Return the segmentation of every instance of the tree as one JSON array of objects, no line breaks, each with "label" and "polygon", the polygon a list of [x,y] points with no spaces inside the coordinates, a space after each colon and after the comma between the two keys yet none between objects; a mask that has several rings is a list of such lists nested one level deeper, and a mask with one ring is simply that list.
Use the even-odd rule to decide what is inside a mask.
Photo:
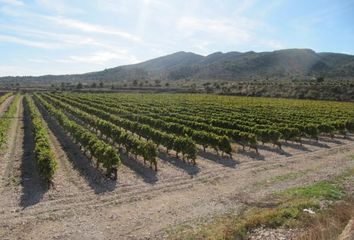
[{"label": "tree", "polygon": [[93,82],[91,85],[92,88],[96,88],[97,86],[96,82]]},{"label": "tree", "polygon": [[83,84],[80,82],[79,82],[76,87],[78,89],[82,89],[83,88]]},{"label": "tree", "polygon": [[319,83],[324,82],[324,77],[322,76],[320,76],[316,78],[316,81]]},{"label": "tree", "polygon": [[99,87],[102,88],[104,87],[104,83],[102,81],[99,83]]},{"label": "tree", "polygon": [[160,83],[161,85],[161,80],[155,79],[157,80],[154,80],[156,88],[157,87],[161,86]]},{"label": "tree", "polygon": [[192,83],[194,84],[191,84],[191,88],[194,92],[197,88],[197,87],[196,83]]}]

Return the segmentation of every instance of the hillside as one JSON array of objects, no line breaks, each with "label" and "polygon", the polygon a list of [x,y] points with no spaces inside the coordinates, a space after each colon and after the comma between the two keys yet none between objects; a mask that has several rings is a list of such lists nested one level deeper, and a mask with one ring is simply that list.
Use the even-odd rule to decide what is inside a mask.
[{"label": "hillside", "polygon": [[188,79],[193,80],[236,80],[299,79],[305,79],[313,77],[322,76],[335,79],[339,79],[343,78],[350,79],[354,78],[354,56],[350,55],[335,53],[317,53],[310,49],[288,49],[269,52],[230,52],[226,53],[218,52],[205,56],[200,55],[189,52],[179,52],[153,59],[137,64],[121,66],[101,71],[83,74],[65,75],[50,75],[38,77],[4,77],[0,78],[0,82],[8,83],[14,80],[20,82],[25,81],[29,83],[77,82],[81,81],[86,82],[98,81],[109,82],[115,82],[139,80],[161,80],[168,81]]}]

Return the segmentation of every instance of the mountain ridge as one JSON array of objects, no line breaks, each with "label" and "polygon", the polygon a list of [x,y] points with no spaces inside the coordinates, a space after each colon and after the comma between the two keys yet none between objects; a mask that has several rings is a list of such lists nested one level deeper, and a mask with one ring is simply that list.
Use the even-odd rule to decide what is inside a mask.
[{"label": "mountain ridge", "polygon": [[215,52],[205,56],[190,52],[181,51],[134,64],[120,66],[99,71],[80,74],[56,75],[49,75],[34,77],[29,76],[19,77],[1,77],[0,82],[6,82],[14,79],[19,81],[23,80],[39,82],[56,82],[60,81],[65,82],[73,81],[90,82],[94,81],[113,82],[139,80],[162,80],[167,81],[182,80],[186,79],[193,80],[209,79],[214,80],[235,80],[233,81],[252,79],[273,79],[296,78],[304,79],[319,76],[334,78],[354,78],[354,55],[340,53],[324,52],[316,53],[313,49],[299,48],[262,52],[239,52],[235,51],[227,52]]}]

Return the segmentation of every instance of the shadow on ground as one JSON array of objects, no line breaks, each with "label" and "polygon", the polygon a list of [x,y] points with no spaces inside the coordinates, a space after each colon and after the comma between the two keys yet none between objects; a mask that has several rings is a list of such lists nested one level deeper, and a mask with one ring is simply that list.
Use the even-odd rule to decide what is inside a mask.
[{"label": "shadow on ground", "polygon": [[266,145],[260,145],[259,144],[258,149],[266,151],[275,153],[281,155],[288,157],[292,156],[292,154],[285,151],[284,150],[277,147],[273,147]]},{"label": "shadow on ground", "polygon": [[330,148],[330,146],[325,143],[322,143],[318,141],[310,139],[302,139],[302,144],[309,145],[322,148]]},{"label": "shadow on ground", "polygon": [[210,160],[219,164],[221,164],[224,166],[232,168],[235,168],[237,164],[237,161],[232,158],[228,157],[230,156],[225,156],[223,157],[211,152],[205,151],[207,152],[201,151],[200,152],[199,150],[198,155],[208,160]]},{"label": "shadow on ground", "polygon": [[47,112],[38,104],[37,105],[43,117],[46,121],[50,129],[56,137],[61,146],[68,156],[69,160],[73,165],[74,169],[78,171],[88,184],[90,188],[94,190],[95,194],[98,194],[112,191],[116,188],[117,182],[106,178],[102,172],[98,170],[88,158],[83,154],[78,145],[73,142],[73,141],[64,131],[53,118],[49,116]]},{"label": "shadow on ground", "polygon": [[40,201],[47,190],[47,186],[41,181],[33,153],[34,149],[34,141],[31,122],[29,115],[29,110],[27,105],[22,101],[24,111],[23,115],[24,127],[23,152],[23,156],[21,162],[21,177],[22,193],[20,201],[20,205],[24,208],[34,205],[40,202]]},{"label": "shadow on ground", "polygon": [[242,148],[237,150],[237,154],[242,154],[240,155],[246,156],[255,160],[257,160],[261,161],[265,160],[265,157],[259,153],[258,153],[254,151],[250,151],[244,150]]},{"label": "shadow on ground", "polygon": [[[143,179],[143,181],[147,183],[152,184],[156,183],[158,180],[157,176],[157,172],[148,165],[142,164],[144,163],[124,153],[121,153],[120,156],[122,163],[129,168],[135,172],[137,176]],[[151,163],[146,163],[149,164]]]},{"label": "shadow on ground", "polygon": [[164,152],[160,152],[158,156],[160,159],[173,165],[183,170],[191,176],[195,176],[196,175],[200,172],[200,168],[196,165],[189,164],[180,159],[178,159],[175,157],[173,157],[168,154]]}]

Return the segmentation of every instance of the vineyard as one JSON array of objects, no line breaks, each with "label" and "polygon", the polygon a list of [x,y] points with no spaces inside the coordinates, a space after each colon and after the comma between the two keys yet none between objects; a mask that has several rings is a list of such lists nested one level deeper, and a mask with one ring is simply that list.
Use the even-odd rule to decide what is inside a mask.
[{"label": "vineyard", "polygon": [[[303,165],[305,156],[311,156],[307,166],[314,169],[331,168],[332,160],[316,161],[316,154],[333,154],[334,149],[342,147],[353,149],[354,117],[354,107],[352,103],[322,101],[237,97],[195,94],[83,93],[43,92],[30,94],[16,93],[0,93],[0,185],[1,197],[0,210],[3,214],[0,225],[11,219],[16,227],[21,221],[22,210],[28,221],[35,215],[47,220],[46,212],[56,212],[57,216],[63,216],[72,220],[72,209],[83,214],[89,206],[100,212],[107,206],[119,206],[143,199],[147,212],[140,216],[147,221],[157,206],[149,200],[155,196],[164,196],[165,191],[172,195],[200,184],[204,185],[195,194],[205,191],[205,199],[219,196],[212,186],[221,179],[229,180],[234,188],[248,185],[240,179],[248,179],[250,175],[266,178],[268,169]],[[195,200],[203,206],[201,198],[188,193],[190,205]],[[180,204],[176,199],[165,202],[161,201],[159,206]],[[337,171],[349,163],[338,161]],[[131,215],[139,204],[126,213],[126,217]],[[4,239],[8,231],[0,232],[0,238]],[[114,218],[106,227],[120,221]],[[190,217],[197,217],[196,213],[190,212]],[[124,226],[119,226],[120,231],[124,232]],[[309,169],[302,169],[303,172],[310,173]],[[57,231],[65,226],[59,226]]]}]

